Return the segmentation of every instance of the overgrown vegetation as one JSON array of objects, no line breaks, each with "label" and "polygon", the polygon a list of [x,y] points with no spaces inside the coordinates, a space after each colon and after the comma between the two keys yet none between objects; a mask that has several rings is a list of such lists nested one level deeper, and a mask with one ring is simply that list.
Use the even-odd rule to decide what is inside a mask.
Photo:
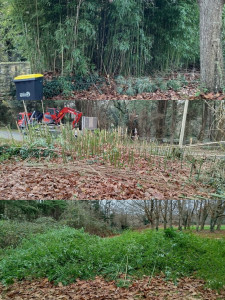
[{"label": "overgrown vegetation", "polygon": [[40,71],[45,70],[60,71],[61,75],[72,72],[82,75],[96,71],[106,74],[118,74],[138,76],[150,74],[153,69],[164,70],[197,65],[199,61],[198,36],[198,8],[196,2],[191,0],[166,1],[160,0],[152,1],[124,0],[104,1],[82,0],[69,2],[64,0],[57,3],[48,0],[34,1],[11,1],[0,2],[3,13],[1,17],[1,28],[0,33],[5,50],[10,60],[27,59],[31,61],[34,71]]},{"label": "overgrown vegetation", "polygon": [[51,201],[34,201],[30,200],[26,201],[9,201],[1,200],[0,207],[0,249],[5,249],[9,247],[15,247],[20,244],[22,240],[30,237],[32,234],[43,233],[51,229],[68,227],[77,229],[82,228],[87,232],[101,236],[107,236],[112,234],[116,228],[110,227],[111,220],[113,213],[108,219],[103,210],[98,203],[86,201],[71,201],[69,202],[61,200]]},{"label": "overgrown vegetation", "polygon": [[88,90],[91,86],[96,85],[100,86],[105,82],[104,78],[99,76],[96,74],[82,76],[79,75],[75,76],[56,77],[50,80],[45,80],[44,83],[43,93],[45,97],[45,99],[49,99],[54,97],[60,95],[68,97],[71,96],[73,91],[77,91]]},{"label": "overgrown vegetation", "polygon": [[155,78],[152,79],[147,77],[139,78],[127,78],[127,79],[122,76],[118,76],[115,81],[116,81],[117,85],[117,91],[119,94],[123,94],[131,96],[144,93],[152,93],[158,91],[156,90],[165,91],[170,89],[176,91],[177,91],[181,89],[183,87],[187,85],[187,81],[186,81],[185,77],[181,76],[178,77],[178,79],[167,79],[167,80],[159,77],[154,79]]},{"label": "overgrown vegetation", "polygon": [[[72,282],[77,278],[84,279],[92,278],[98,275],[102,275],[107,278],[113,279],[128,285],[133,276],[138,276],[147,275],[152,276],[161,272],[165,273],[166,279],[175,279],[184,276],[194,276],[205,279],[207,283],[211,288],[218,289],[222,289],[225,283],[224,278],[225,267],[224,262],[225,244],[224,240],[217,240],[203,239],[190,234],[168,230],[164,232],[158,232],[146,231],[142,233],[128,232],[116,237],[103,239],[96,236],[91,236],[81,230],[77,230],[70,228],[66,228],[58,230],[50,230],[46,233],[42,234],[38,234],[29,239],[23,241],[22,244],[13,250],[8,250],[0,262],[0,278],[5,283],[12,283],[13,279],[35,278],[46,277],[56,282],[61,282],[65,284]],[[126,276],[121,279],[122,274]]]},{"label": "overgrown vegetation", "polygon": [[19,221],[1,220],[0,223],[0,249],[4,249],[8,247],[15,247],[19,244],[20,244],[23,239],[28,238],[33,234],[42,233],[46,232],[47,231],[52,228],[56,228],[59,227],[59,226],[53,218],[49,217],[41,217],[32,222],[23,221]]},{"label": "overgrown vegetation", "polygon": [[77,129],[77,138],[75,138],[73,130],[68,126],[61,126],[56,134],[52,135],[48,127],[38,126],[30,127],[22,144],[4,145],[0,146],[0,161],[2,161],[13,158],[17,160],[19,158],[23,160],[42,159],[52,160],[57,157],[62,159],[64,163],[68,163],[72,161],[85,160],[89,165],[96,164],[109,164],[117,168],[132,168],[144,161],[145,168],[153,169],[154,168],[161,168],[166,172],[173,162],[177,162],[181,170],[184,168],[189,168],[189,182],[202,182],[210,185],[216,189],[214,196],[219,197],[224,196],[224,169],[223,162],[213,157],[209,158],[195,157],[189,148],[180,149],[179,147],[159,144],[155,142],[140,141],[131,139],[126,130],[119,128],[111,131],[103,130],[87,131],[81,132]]},{"label": "overgrown vegetation", "polygon": [[[27,144],[29,145],[12,146],[6,145],[0,146],[0,161],[9,160],[7,159],[16,158],[20,158],[24,160],[30,158],[28,159],[35,158],[39,158],[43,157],[48,158],[52,158],[57,157],[57,153],[56,153],[49,147],[48,149],[44,149],[40,147],[40,144],[31,145]],[[43,148],[43,143],[42,146]],[[39,146],[40,148],[37,147]]]},{"label": "overgrown vegetation", "polygon": [[[2,177],[2,193],[6,199],[13,197],[12,189],[21,190],[21,197],[34,197],[31,199],[77,199],[81,200],[88,196],[95,199],[99,188],[102,192],[100,197],[111,199],[117,195],[117,199],[132,197],[138,197],[167,199],[173,197],[173,199],[190,197],[195,200],[198,195],[206,199],[215,199],[224,197],[224,167],[223,163],[224,113],[224,103],[201,102],[197,101],[190,102],[184,139],[187,145],[181,149],[178,145],[184,102],[180,101],[175,102],[159,101],[155,102],[147,101],[97,101],[91,104],[87,101],[75,101],[77,102],[61,103],[62,106],[67,105],[82,111],[84,116],[98,116],[98,124],[100,128],[93,131],[71,129],[70,125],[63,124],[54,128],[43,124],[39,124],[24,130],[23,136],[9,130],[7,135],[12,136],[9,146],[2,140],[1,150],[2,172],[6,175]],[[26,168],[22,174],[20,168],[16,169],[18,179],[17,184],[10,175],[14,160],[19,162],[21,158],[25,160]],[[51,177],[58,178],[58,184],[57,195],[49,194],[45,195],[46,185]],[[36,165],[38,169],[34,175],[40,184],[39,186],[42,192],[38,193],[29,177],[29,169],[32,174]],[[106,177],[116,171],[120,174],[124,173],[125,179],[122,174],[120,180],[113,179],[113,185]],[[29,193],[23,192],[18,182],[26,182]],[[85,188],[85,178],[88,174],[92,175],[89,181],[90,190]],[[59,169],[62,165],[68,171],[62,174]],[[37,109],[29,103],[29,113]],[[171,189],[170,185],[177,182],[177,189]],[[58,177],[68,177],[67,183]],[[56,102],[49,106],[59,108]],[[163,180],[167,185],[157,185]],[[204,145],[193,145],[198,141]],[[101,173],[108,169],[106,176]],[[20,142],[13,140],[19,136]],[[20,104],[16,109],[22,111]],[[45,161],[47,165],[39,167]],[[135,179],[133,174],[140,174]],[[148,185],[151,177],[151,182],[153,186]],[[57,169],[54,176],[53,169]],[[98,177],[107,179],[102,181]],[[97,176],[92,176],[94,171]],[[128,184],[124,185],[124,179]]]}]

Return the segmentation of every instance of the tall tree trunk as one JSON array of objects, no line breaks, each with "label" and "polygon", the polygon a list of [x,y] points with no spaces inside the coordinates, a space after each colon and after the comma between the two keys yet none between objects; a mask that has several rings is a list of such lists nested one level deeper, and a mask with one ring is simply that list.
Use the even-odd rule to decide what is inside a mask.
[{"label": "tall tree trunk", "polygon": [[181,232],[182,228],[182,224],[183,210],[183,203],[180,199],[178,202],[178,230],[180,230]]},{"label": "tall tree trunk", "polygon": [[171,123],[171,129],[170,142],[171,146],[174,142],[175,130],[176,126],[176,122],[177,108],[177,101],[172,101],[172,113],[171,120],[172,118]]},{"label": "tall tree trunk", "polygon": [[219,102],[219,106],[216,110],[216,132],[215,139],[218,141],[220,141],[224,139],[225,137],[225,113],[224,115],[225,110],[225,106],[223,102],[221,102],[220,104]]},{"label": "tall tree trunk", "polygon": [[158,232],[159,226],[160,213],[159,208],[159,202],[157,202],[162,200],[155,200],[155,228]]},{"label": "tall tree trunk", "polygon": [[159,100],[158,103],[157,111],[156,128],[156,138],[162,140],[164,132],[165,132],[165,123],[167,107],[167,101],[163,100]]},{"label": "tall tree trunk", "polygon": [[196,231],[199,231],[200,222],[201,218],[202,210],[203,200],[195,200],[196,217]]},{"label": "tall tree trunk", "polygon": [[221,200],[215,200],[215,202],[211,204],[211,208],[210,223],[210,231],[213,232],[217,223],[218,219],[222,218],[224,214],[225,210],[225,201]]},{"label": "tall tree trunk", "polygon": [[152,222],[151,226],[152,224],[151,228],[154,229],[155,220],[155,216],[154,212],[155,208],[155,201],[153,200],[151,200],[151,205],[150,212],[152,220]]},{"label": "tall tree trunk", "polygon": [[147,219],[151,225],[151,229],[154,229],[155,219],[154,211],[155,209],[154,200],[144,200],[144,209],[145,215]]},{"label": "tall tree trunk", "polygon": [[214,102],[209,104],[211,105],[208,105],[209,109],[209,122],[210,126],[209,129],[209,137],[211,141],[214,139],[215,135],[215,130],[216,126],[215,115],[214,110],[215,112],[215,102],[217,101],[211,101]]},{"label": "tall tree trunk", "polygon": [[210,232],[214,232],[215,228],[215,227],[217,220],[214,216],[211,216],[210,223]]},{"label": "tall tree trunk", "polygon": [[192,216],[192,214],[188,214],[187,225],[187,227],[190,231],[191,226]]},{"label": "tall tree trunk", "polygon": [[204,204],[202,211],[201,220],[200,230],[204,230],[205,223],[208,216],[208,204],[205,199]]},{"label": "tall tree trunk", "polygon": [[199,133],[198,140],[202,142],[204,138],[205,134],[205,132],[208,116],[208,103],[206,102],[204,102],[203,106],[202,121],[201,129]]},{"label": "tall tree trunk", "polygon": [[220,231],[221,229],[223,218],[221,217],[217,219],[217,228],[216,229]]},{"label": "tall tree trunk", "polygon": [[187,210],[183,215],[182,221],[183,219],[183,225],[185,231],[187,228],[188,214]]},{"label": "tall tree trunk", "polygon": [[172,228],[173,226],[173,200],[168,200],[170,201],[169,214],[169,227]]},{"label": "tall tree trunk", "polygon": [[222,33],[222,16],[223,8],[225,0],[198,0],[200,11],[200,53],[201,75],[201,79],[202,83],[206,88],[210,90],[215,91],[221,90],[224,84],[224,73],[223,58],[221,37]]},{"label": "tall tree trunk", "polygon": [[193,103],[189,101],[190,103],[189,102],[189,107],[186,118],[185,133],[184,132],[183,144],[185,144],[190,134],[190,128],[192,119],[193,109]]},{"label": "tall tree trunk", "polygon": [[[168,201],[170,200],[165,200],[164,203],[164,214],[161,215],[163,215],[163,219],[164,231],[167,227],[167,221],[168,207]],[[161,206],[161,201],[160,204]]]}]

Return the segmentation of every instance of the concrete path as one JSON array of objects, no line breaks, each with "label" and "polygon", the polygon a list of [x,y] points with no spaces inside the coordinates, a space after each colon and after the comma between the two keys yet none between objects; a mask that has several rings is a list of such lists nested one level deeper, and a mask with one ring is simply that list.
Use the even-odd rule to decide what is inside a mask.
[{"label": "concrete path", "polygon": [[12,138],[17,141],[21,141],[23,140],[23,136],[21,132],[20,134],[20,132],[15,130],[11,131],[9,131],[5,129],[0,129],[0,138],[9,139],[11,140]]}]

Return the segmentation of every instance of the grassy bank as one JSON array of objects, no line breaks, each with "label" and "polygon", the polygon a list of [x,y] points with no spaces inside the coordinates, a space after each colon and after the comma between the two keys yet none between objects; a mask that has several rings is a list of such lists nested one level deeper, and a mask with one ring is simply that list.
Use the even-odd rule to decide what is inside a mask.
[{"label": "grassy bank", "polygon": [[[15,279],[26,279],[47,277],[50,280],[67,284],[74,281],[78,278],[83,279],[93,278],[97,275],[101,275],[107,278],[116,280],[125,285],[128,284],[128,280],[131,276],[154,275],[163,272],[167,279],[173,279],[176,283],[176,278],[187,276],[193,276],[204,279],[211,288],[218,289],[222,289],[225,284],[225,280],[224,276],[225,272],[225,240],[219,240],[203,239],[194,235],[170,230],[157,232],[151,231],[139,232],[126,232],[121,235],[110,238],[102,238],[85,233],[81,230],[77,230],[70,228],[65,228],[61,229],[54,229],[42,234],[38,234],[29,239],[25,240],[15,249],[11,249],[7,250],[0,263],[0,278],[3,283],[10,283]],[[123,273],[123,279],[120,278]]]}]

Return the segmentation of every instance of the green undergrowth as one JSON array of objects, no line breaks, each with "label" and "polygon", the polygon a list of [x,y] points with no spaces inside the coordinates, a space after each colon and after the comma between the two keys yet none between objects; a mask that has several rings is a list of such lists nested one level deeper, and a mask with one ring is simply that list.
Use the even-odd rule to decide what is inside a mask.
[{"label": "green undergrowth", "polygon": [[213,196],[217,198],[224,199],[225,199],[225,159],[221,160],[217,161],[219,162],[213,164],[213,165],[210,169],[210,173],[208,173],[208,180],[206,180],[206,183],[214,187],[215,188],[215,192]]},{"label": "green undergrowth", "polygon": [[[159,77],[152,79],[149,77],[129,77],[117,76],[115,79],[116,89],[119,94],[125,94],[130,96],[134,96],[138,94],[155,92],[159,90],[163,92],[169,90],[179,91],[183,87],[187,86],[188,82],[184,76],[180,75],[175,79],[164,79],[163,77]],[[103,85],[107,83],[104,77],[101,77],[97,74],[90,74],[86,76],[66,76],[56,77],[51,80],[45,80],[43,92],[46,99],[50,99],[53,97],[60,95],[67,97],[71,96],[74,91],[82,91],[90,89],[94,85],[98,92],[102,93],[101,89]]]},{"label": "green undergrowth", "polygon": [[[10,247],[14,248],[20,244],[24,238],[27,238],[33,234],[42,233],[43,233],[49,230],[49,228],[56,228],[60,227],[60,224],[58,223],[53,219],[49,217],[41,217],[43,218],[39,218],[32,222],[23,221],[23,222],[15,220],[16,221],[8,220],[0,220],[0,249],[4,249],[8,247]],[[33,213],[35,214],[35,208]]]},{"label": "green undergrowth", "polygon": [[110,238],[101,238],[97,236],[87,234],[82,230],[77,230],[66,227],[62,229],[54,229],[42,234],[38,234],[29,239],[25,239],[16,249],[10,249],[5,252],[4,256],[0,262],[0,280],[5,284],[10,284],[16,279],[20,280],[27,279],[47,277],[51,282],[67,284],[73,282],[78,278],[83,279],[89,279],[93,278],[97,275],[101,275],[108,279],[115,280],[120,284],[124,274],[127,282],[128,278],[139,277],[143,275],[153,276],[163,271],[166,280],[172,279],[175,283],[177,278],[185,276],[193,276],[206,280],[208,286],[214,289],[222,289],[225,284],[225,240],[218,240],[204,239],[189,233],[178,232],[170,229],[157,232],[149,230],[142,232],[126,232],[121,235]]},{"label": "green undergrowth", "polygon": [[122,76],[118,76],[115,80],[117,85],[117,92],[120,94],[126,94],[130,96],[134,96],[138,94],[146,93],[150,93],[157,92],[155,91],[159,90],[162,92],[169,90],[179,91],[182,87],[184,87],[188,85],[188,83],[184,76],[180,76],[176,79],[173,79],[167,80],[160,77],[153,79],[148,78],[150,77],[135,78],[129,77],[131,78],[126,78]]},{"label": "green undergrowth", "polygon": [[64,76],[56,77],[51,80],[44,80],[44,82],[43,93],[46,99],[49,99],[56,96],[61,95],[67,97],[71,96],[74,91],[79,91],[88,90],[93,84],[96,88],[98,85],[100,89],[102,87],[101,86],[105,81],[104,77],[101,77],[97,74],[91,74],[84,76],[78,75],[68,76]]},{"label": "green undergrowth", "polygon": [[[94,216],[91,211],[87,211],[79,202],[75,205],[68,203],[61,216],[56,220],[50,217],[37,217],[38,213],[38,207],[34,207],[33,205],[24,205],[19,203],[18,206],[11,207],[7,204],[8,213],[11,217],[17,219],[4,219],[7,217],[0,214],[1,219],[0,222],[0,251],[10,247],[13,248],[17,247],[23,240],[28,238],[32,235],[39,233],[43,233],[51,229],[68,227],[78,229],[83,228],[85,232],[103,237],[110,236],[113,234],[118,234],[118,230],[111,228],[108,224],[101,220],[97,220]],[[53,201],[57,210],[58,205],[60,205],[61,201]],[[28,214],[29,216],[29,221],[24,220]],[[48,204],[45,209],[48,210]],[[27,202],[33,202],[32,200]]]},{"label": "green undergrowth", "polygon": [[34,144],[30,144],[26,143],[28,144],[18,145],[9,145],[5,144],[0,146],[0,162],[3,161],[8,160],[13,158],[20,159],[24,160],[30,158],[39,158],[43,157],[47,158],[52,158],[57,157],[57,153],[54,152],[52,147],[43,148],[42,146],[35,143]]}]

